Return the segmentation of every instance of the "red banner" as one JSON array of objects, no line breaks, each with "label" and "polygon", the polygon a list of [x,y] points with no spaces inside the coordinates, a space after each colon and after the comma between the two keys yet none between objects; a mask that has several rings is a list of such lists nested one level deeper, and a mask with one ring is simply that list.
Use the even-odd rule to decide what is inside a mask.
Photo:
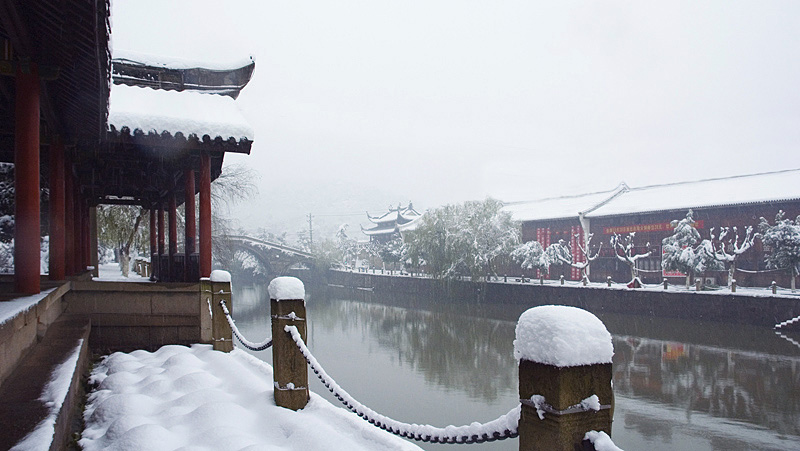
[{"label": "red banner", "polygon": [[[608,227],[604,227],[603,231],[604,235],[631,233],[632,232],[651,232],[666,231],[670,232],[674,229],[670,223],[657,223],[653,224],[641,224],[622,226]],[[697,229],[704,229],[704,224],[702,219],[694,222],[694,227]]]}]

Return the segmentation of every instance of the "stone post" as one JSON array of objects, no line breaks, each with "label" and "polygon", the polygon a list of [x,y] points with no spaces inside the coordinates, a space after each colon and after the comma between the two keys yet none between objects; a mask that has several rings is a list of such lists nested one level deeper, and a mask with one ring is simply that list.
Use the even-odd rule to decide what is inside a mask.
[{"label": "stone post", "polygon": [[731,282],[731,292],[734,292],[735,294],[737,287],[737,283],[735,279],[732,279]]},{"label": "stone post", "polygon": [[771,286],[772,294],[777,294],[777,285],[776,281],[773,280],[771,283]]},{"label": "stone post", "polygon": [[602,431],[611,435],[614,398],[611,384],[613,347],[610,335],[601,321],[591,313],[574,307],[548,305],[532,308],[522,314],[516,329],[515,355],[519,361],[519,391],[522,407],[519,425],[519,450],[524,451],[540,450],[557,451],[571,451],[583,449],[583,438],[588,431]]},{"label": "stone post", "polygon": [[273,355],[274,395],[276,405],[297,411],[304,408],[309,400],[307,362],[292,338],[285,330],[285,326],[296,326],[303,340],[307,340],[306,312],[304,299],[305,295],[303,283],[298,279],[293,277],[276,277],[269,285],[271,312],[273,345],[272,350]]},{"label": "stone post", "polygon": [[220,301],[225,301],[226,306],[230,314],[233,315],[233,309],[231,291],[231,280],[230,275],[227,271],[213,270],[210,278],[206,283],[210,285],[211,297],[211,311],[213,312],[211,326],[211,332],[213,349],[224,352],[230,352],[233,350],[232,331],[225,315],[220,305]]}]

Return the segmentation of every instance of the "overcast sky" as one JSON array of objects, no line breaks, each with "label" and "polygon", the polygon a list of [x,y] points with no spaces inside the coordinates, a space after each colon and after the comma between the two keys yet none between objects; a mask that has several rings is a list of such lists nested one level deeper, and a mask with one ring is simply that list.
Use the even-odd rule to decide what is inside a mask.
[{"label": "overcast sky", "polygon": [[425,208],[489,196],[510,202],[560,194],[613,189],[622,180],[633,186],[800,167],[800,3],[796,1],[705,1],[621,2],[417,0],[397,1],[207,1],[113,0],[113,47],[211,61],[256,57],[256,74],[237,101],[256,131],[251,156],[226,156],[226,162],[245,162],[262,174],[259,197],[231,212],[247,227],[285,225],[290,233],[302,226],[302,214],[356,213],[410,200]]}]

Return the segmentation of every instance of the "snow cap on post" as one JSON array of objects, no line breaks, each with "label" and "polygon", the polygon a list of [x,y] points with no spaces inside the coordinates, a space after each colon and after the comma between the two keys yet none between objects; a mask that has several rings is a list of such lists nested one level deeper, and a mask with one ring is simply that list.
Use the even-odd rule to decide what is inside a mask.
[{"label": "snow cap on post", "polygon": [[224,282],[231,283],[231,275],[228,271],[222,270],[213,270],[210,275],[210,280],[213,282]]},{"label": "snow cap on post", "polygon": [[268,287],[269,294],[271,299],[279,300],[304,300],[305,296],[304,284],[298,278],[282,276],[283,277],[277,277],[271,281]]},{"label": "snow cap on post", "polygon": [[595,315],[585,310],[568,306],[546,305],[529,309],[521,315],[516,328],[516,338],[514,342],[514,355],[517,360],[527,360],[559,367],[567,367],[611,363],[613,355],[613,346],[610,334],[603,323]]}]

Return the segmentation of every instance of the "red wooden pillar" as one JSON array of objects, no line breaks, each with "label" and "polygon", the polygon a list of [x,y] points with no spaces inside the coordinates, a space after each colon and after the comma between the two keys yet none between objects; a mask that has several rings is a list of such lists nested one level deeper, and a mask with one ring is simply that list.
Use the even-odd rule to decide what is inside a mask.
[{"label": "red wooden pillar", "polygon": [[169,266],[169,281],[176,281],[175,257],[177,253],[178,246],[177,239],[177,209],[175,196],[174,192],[169,194],[168,205],[169,241],[169,245],[168,249],[169,259],[168,268]]},{"label": "red wooden pillar", "polygon": [[27,71],[18,68],[16,72],[15,129],[15,245],[14,253],[15,279],[15,290],[20,293],[35,294],[40,292],[40,203],[39,156],[40,82],[36,66],[32,63]]},{"label": "red wooden pillar", "polygon": [[211,173],[210,156],[207,152],[203,151],[200,157],[200,185],[199,189],[200,193],[200,212],[199,219],[200,251],[199,255],[200,277],[210,277],[212,257],[211,234],[211,202],[210,195]]},{"label": "red wooden pillar", "polygon": [[49,258],[49,280],[65,280],[65,204],[64,147],[59,138],[55,138],[50,147],[50,171],[49,176],[50,198],[49,221],[50,225]]},{"label": "red wooden pillar", "polygon": [[185,172],[185,248],[186,274],[189,275],[190,261],[191,255],[195,253],[196,230],[195,186],[195,174],[193,169],[187,169]]},{"label": "red wooden pillar", "polygon": [[150,277],[151,280],[156,280],[159,275],[157,263],[158,262],[157,253],[157,235],[158,233],[156,225],[156,215],[157,215],[155,207],[151,207],[149,213],[149,219],[150,251],[151,272]]},{"label": "red wooden pillar", "polygon": [[65,232],[65,269],[66,275],[70,276],[75,274],[74,256],[75,254],[75,236],[74,211],[75,207],[74,196],[74,189],[71,169],[65,168]]},{"label": "red wooden pillar", "polygon": [[81,232],[82,254],[81,272],[85,271],[88,267],[92,265],[91,252],[90,253],[91,246],[90,241],[91,237],[90,216],[90,208],[87,201],[84,200],[81,204],[82,212],[82,228]]},{"label": "red wooden pillar", "polygon": [[159,260],[164,253],[164,243],[166,236],[166,232],[164,229],[164,206],[160,204],[158,206],[158,252]]},{"label": "red wooden pillar", "polygon": [[83,213],[81,196],[80,195],[79,182],[73,176],[73,228],[74,226],[73,232],[74,252],[72,257],[73,263],[73,269],[75,274],[79,274],[83,272],[82,264],[83,260],[83,248],[82,241],[83,235],[82,231],[83,223]]}]

